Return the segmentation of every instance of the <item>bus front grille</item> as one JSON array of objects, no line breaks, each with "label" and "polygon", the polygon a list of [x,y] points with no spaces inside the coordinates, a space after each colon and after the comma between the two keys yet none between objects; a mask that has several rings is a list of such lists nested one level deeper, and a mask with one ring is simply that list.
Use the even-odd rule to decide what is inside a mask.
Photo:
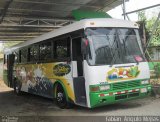
[{"label": "bus front grille", "polygon": [[116,95],[115,97],[115,100],[123,100],[124,99],[138,97],[139,95],[139,93],[137,92],[133,93],[127,94]]},{"label": "bus front grille", "polygon": [[116,95],[115,98],[115,100],[120,100],[128,98],[127,97],[127,95]]},{"label": "bus front grille", "polygon": [[140,81],[130,81],[128,82],[121,82],[123,83],[119,82],[121,83],[116,83],[112,84],[112,90],[117,90],[122,89],[135,87],[140,86]]}]

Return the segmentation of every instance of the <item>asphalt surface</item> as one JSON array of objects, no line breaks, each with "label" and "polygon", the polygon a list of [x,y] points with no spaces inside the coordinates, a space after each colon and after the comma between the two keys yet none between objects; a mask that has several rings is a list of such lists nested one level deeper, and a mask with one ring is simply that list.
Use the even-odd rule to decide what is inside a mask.
[{"label": "asphalt surface", "polygon": [[[71,121],[82,122],[80,121],[87,122],[89,121],[94,122],[105,122],[106,120],[105,116],[160,116],[160,98],[158,98],[151,96],[146,98],[135,100],[129,101],[124,103],[120,103],[114,104],[92,109],[90,109],[78,106],[75,106],[71,109],[61,109],[57,107],[53,100],[25,93],[24,93],[20,96],[15,95],[13,91],[13,89],[9,88],[5,85],[1,79],[2,73],[2,72],[0,72],[0,122],[53,122],[67,122],[65,121],[73,122]],[[0,65],[0,71],[3,71],[2,70],[2,65]],[[10,118],[7,117],[12,117]]]},{"label": "asphalt surface", "polygon": [[42,97],[24,93],[20,96],[15,95],[12,89],[4,85],[2,81],[0,81],[0,115],[3,116],[107,116],[111,115],[118,116],[139,116],[143,115],[145,116],[147,115],[160,116],[160,98],[150,97],[145,98],[136,100],[134,100],[123,103],[114,104],[92,109],[90,109],[78,106],[75,106],[71,109],[61,109],[57,107],[53,100],[44,98]]}]

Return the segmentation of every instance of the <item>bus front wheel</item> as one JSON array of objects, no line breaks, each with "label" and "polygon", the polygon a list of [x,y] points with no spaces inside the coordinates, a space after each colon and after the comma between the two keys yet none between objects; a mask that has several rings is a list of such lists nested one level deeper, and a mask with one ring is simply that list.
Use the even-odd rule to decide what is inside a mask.
[{"label": "bus front wheel", "polygon": [[66,97],[66,95],[62,86],[58,84],[56,88],[56,102],[59,107],[63,109],[66,108],[67,108],[68,103]]}]

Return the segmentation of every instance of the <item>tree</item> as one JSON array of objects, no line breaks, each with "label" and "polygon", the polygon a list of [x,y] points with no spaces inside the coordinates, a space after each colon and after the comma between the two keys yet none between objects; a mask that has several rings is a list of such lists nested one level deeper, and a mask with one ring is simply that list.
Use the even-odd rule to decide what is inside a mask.
[{"label": "tree", "polygon": [[138,11],[138,20],[141,21],[146,21],[147,19],[144,11],[140,11],[139,13]]},{"label": "tree", "polygon": [[[150,46],[160,46],[160,20],[158,20],[158,26],[153,34],[153,37],[151,41],[150,42]],[[155,17],[153,17],[149,20],[147,22],[146,26],[149,32],[151,33],[152,28],[157,18],[158,17],[153,16]]]},{"label": "tree", "polygon": [[[138,17],[139,21],[144,21],[146,25],[146,29],[148,33],[149,32],[151,35],[152,28],[157,18],[158,17],[154,15],[151,19],[147,19],[147,18],[144,11],[140,11],[142,12],[138,12]],[[158,26],[155,31],[153,35],[152,41],[151,39],[150,41],[150,45],[148,46],[160,46],[160,19],[158,22]]]}]

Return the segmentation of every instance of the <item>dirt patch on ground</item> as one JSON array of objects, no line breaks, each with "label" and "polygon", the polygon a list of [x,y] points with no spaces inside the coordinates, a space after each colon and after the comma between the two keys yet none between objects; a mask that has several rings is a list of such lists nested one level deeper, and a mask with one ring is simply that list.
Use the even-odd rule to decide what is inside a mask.
[{"label": "dirt patch on ground", "polygon": [[4,82],[0,79],[0,86],[5,86]]},{"label": "dirt patch on ground", "polygon": [[0,79],[0,92],[7,91],[13,90],[12,89],[8,87],[4,84],[3,80]]}]

